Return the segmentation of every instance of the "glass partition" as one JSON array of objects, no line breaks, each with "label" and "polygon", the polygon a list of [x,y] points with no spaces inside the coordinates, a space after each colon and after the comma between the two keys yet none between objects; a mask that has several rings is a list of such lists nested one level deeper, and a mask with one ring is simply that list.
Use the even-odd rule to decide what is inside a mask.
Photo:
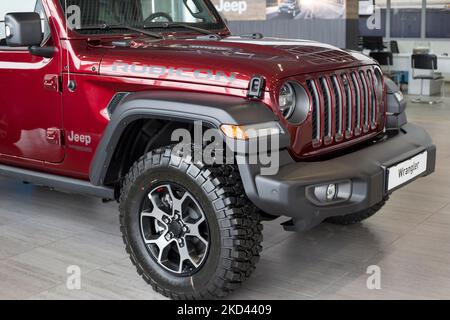
[{"label": "glass partition", "polygon": [[[361,36],[381,36],[393,38],[409,38],[416,39],[424,37],[433,39],[446,39],[450,38],[450,0],[426,0],[426,9],[423,5],[422,0],[359,0],[360,12],[359,27]],[[421,34],[424,27],[425,34]],[[390,17],[389,21],[386,20],[389,15]],[[388,30],[391,31],[387,34]]]}]

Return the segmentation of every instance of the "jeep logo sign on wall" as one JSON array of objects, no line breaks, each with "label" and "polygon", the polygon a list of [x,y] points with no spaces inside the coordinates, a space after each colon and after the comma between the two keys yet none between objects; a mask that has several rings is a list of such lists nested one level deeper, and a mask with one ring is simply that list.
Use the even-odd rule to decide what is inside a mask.
[{"label": "jeep logo sign on wall", "polygon": [[227,19],[231,21],[236,20],[266,20],[266,0],[213,0],[213,2],[219,12],[221,12]]}]

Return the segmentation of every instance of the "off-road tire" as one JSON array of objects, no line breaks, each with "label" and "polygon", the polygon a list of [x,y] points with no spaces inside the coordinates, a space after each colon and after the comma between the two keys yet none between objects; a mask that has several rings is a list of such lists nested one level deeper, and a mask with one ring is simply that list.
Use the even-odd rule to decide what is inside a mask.
[{"label": "off-road tire", "polygon": [[331,217],[325,220],[325,222],[340,225],[351,225],[359,223],[365,220],[366,220],[374,215],[383,208],[386,203],[388,199],[388,197],[381,202],[368,209],[362,211],[347,215],[341,216]]},{"label": "off-road tire", "polygon": [[[246,197],[237,168],[233,165],[207,166],[201,163],[193,162],[190,156],[185,156],[174,151],[171,146],[150,152],[138,160],[132,167],[124,179],[120,200],[120,226],[127,252],[138,273],[157,292],[172,299],[214,299],[224,297],[236,289],[252,274],[260,257],[263,228],[256,208]],[[160,180],[173,181],[184,186],[195,196],[205,212],[211,235],[211,240],[208,256],[201,269],[196,273],[188,277],[174,275],[160,266],[149,253],[139,231],[139,203],[147,196],[146,192]]]}]

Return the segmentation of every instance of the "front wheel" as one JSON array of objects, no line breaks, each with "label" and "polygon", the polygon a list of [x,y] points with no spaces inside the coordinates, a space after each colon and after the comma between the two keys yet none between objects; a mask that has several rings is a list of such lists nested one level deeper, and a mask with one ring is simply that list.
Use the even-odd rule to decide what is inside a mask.
[{"label": "front wheel", "polygon": [[173,299],[200,299],[224,297],[249,277],[255,268],[261,251],[262,229],[259,215],[254,207],[245,196],[237,169],[233,166],[217,166],[209,167],[192,161],[190,157],[175,153],[171,147],[151,152],[136,162],[125,179],[121,194],[120,207],[121,230],[127,251],[139,274],[158,292]]}]

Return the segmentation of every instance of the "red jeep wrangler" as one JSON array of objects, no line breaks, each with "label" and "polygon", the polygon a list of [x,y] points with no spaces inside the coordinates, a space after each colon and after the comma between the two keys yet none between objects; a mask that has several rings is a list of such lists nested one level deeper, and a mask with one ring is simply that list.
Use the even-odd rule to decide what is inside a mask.
[{"label": "red jeep wrangler", "polygon": [[[381,69],[373,60],[361,54],[314,42],[265,38],[260,34],[233,36],[210,0],[23,0],[1,2],[0,59],[0,174],[38,185],[118,201],[120,205],[120,227],[127,250],[140,275],[159,293],[176,299],[224,297],[251,275],[261,253],[262,229],[261,220],[284,216],[293,218],[283,226],[289,230],[307,230],[325,221],[341,224],[352,224],[368,218],[381,208],[392,192],[417,178],[432,173],[435,167],[436,149],[425,130],[406,122],[406,103],[397,87],[383,76]],[[219,147],[213,154],[214,162],[195,159],[189,149],[205,151],[207,139],[201,135],[209,130],[216,132],[216,140],[230,156],[225,163]],[[277,169],[271,174],[264,174],[267,163],[249,161],[256,151],[252,144],[266,138],[265,152],[276,161]],[[186,148],[177,148],[172,134],[179,129],[199,137]]]}]

